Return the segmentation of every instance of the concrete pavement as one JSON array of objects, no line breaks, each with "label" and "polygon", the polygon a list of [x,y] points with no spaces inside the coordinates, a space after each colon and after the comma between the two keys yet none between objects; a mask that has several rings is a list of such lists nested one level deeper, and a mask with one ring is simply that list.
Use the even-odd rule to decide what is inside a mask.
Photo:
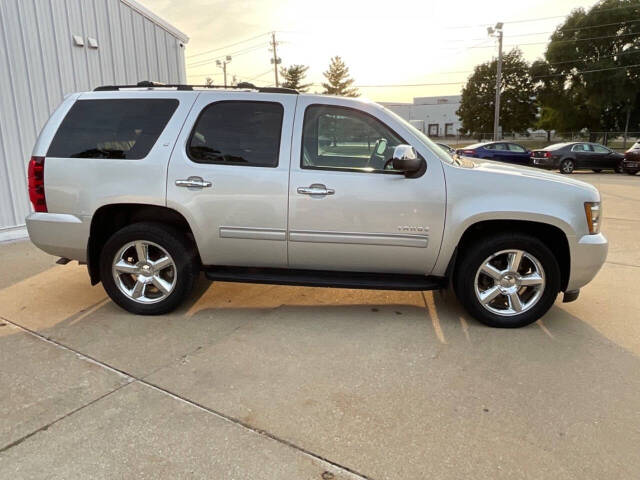
[{"label": "concrete pavement", "polygon": [[604,201],[604,231],[612,244],[607,264],[574,304],[557,303],[541,322],[519,330],[492,330],[472,320],[449,293],[366,291],[200,282],[190,302],[175,313],[159,317],[133,317],[111,304],[100,286],[90,287],[85,269],[74,263],[62,267],[26,243],[0,245],[0,363],[0,478],[187,478],[316,479],[339,478],[401,479],[446,478],[637,478],[640,466],[640,299],[634,288],[640,281],[640,177],[587,173],[574,176],[600,187]]}]

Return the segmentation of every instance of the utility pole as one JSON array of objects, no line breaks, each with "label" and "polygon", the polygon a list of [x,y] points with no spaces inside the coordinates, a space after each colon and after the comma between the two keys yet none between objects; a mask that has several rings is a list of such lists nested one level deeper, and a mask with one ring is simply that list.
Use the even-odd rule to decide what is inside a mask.
[{"label": "utility pole", "polygon": [[496,91],[495,102],[493,138],[495,141],[499,140],[500,110],[501,79],[502,64],[503,24],[502,22],[498,22],[494,27],[487,27],[488,35],[498,38],[498,55],[496,77]]},{"label": "utility pole", "polygon": [[216,60],[216,65],[221,68],[222,68],[223,72],[224,80],[224,86],[226,89],[227,85],[227,73],[226,68],[227,64],[231,62],[232,58],[231,56],[227,55],[224,60]]},{"label": "utility pole", "polygon": [[272,40],[271,44],[273,53],[273,57],[270,63],[274,65],[275,81],[275,86],[279,88],[278,70],[278,66],[281,62],[281,58],[277,57],[277,44],[275,36],[275,32],[272,32]]}]

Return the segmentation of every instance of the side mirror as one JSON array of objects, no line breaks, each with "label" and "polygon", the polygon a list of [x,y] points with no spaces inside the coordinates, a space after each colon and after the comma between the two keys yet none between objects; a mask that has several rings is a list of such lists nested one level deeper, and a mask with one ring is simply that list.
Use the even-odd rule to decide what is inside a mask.
[{"label": "side mirror", "polygon": [[424,162],[421,158],[419,158],[414,148],[409,145],[399,145],[395,147],[392,160],[393,169],[396,170],[403,171],[408,176],[421,170]]}]

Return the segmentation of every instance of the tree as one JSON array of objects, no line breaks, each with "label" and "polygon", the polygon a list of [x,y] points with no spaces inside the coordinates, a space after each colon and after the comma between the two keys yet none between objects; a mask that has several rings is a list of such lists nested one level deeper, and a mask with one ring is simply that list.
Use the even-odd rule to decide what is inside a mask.
[{"label": "tree", "polygon": [[349,70],[343,61],[339,56],[334,56],[331,60],[328,70],[322,74],[327,78],[327,83],[321,83],[325,90],[323,93],[332,95],[336,95],[350,97],[356,97],[360,95],[357,88],[351,87],[354,81],[349,75]]},{"label": "tree", "polygon": [[[523,58],[520,50],[514,49],[503,56],[501,92],[500,124],[503,132],[511,132],[522,131],[533,125],[536,114],[536,107],[533,100],[534,94],[534,89],[529,70],[529,66]],[[488,133],[493,133],[494,120],[497,61],[493,60],[476,66],[473,73],[462,90],[461,104],[456,113],[462,121],[462,130],[473,134]]]},{"label": "tree", "polygon": [[296,64],[289,67],[281,67],[280,72],[283,79],[281,86],[285,88],[289,88],[294,89],[300,92],[306,92],[311,85],[302,83],[305,77],[309,67],[304,65]]},{"label": "tree", "polygon": [[629,20],[640,16],[640,0],[602,0],[587,11],[582,8],[574,10],[552,35],[545,53],[545,60],[536,62],[532,71],[536,85],[537,96],[541,109],[541,119],[547,127],[562,131],[588,129],[591,139],[595,140],[594,131],[621,130],[638,127],[640,120],[640,101],[638,85],[640,70],[628,66],[640,64],[640,24]]}]

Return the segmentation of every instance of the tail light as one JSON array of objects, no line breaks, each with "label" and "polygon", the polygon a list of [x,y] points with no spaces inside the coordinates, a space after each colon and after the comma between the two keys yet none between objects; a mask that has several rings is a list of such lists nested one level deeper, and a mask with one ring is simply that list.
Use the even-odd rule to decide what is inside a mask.
[{"label": "tail light", "polygon": [[547,158],[551,158],[552,156],[551,152],[547,151],[548,152],[544,152],[544,157]]},{"label": "tail light", "polygon": [[466,149],[468,150],[463,150],[462,153],[464,155],[475,155],[476,153],[476,151],[471,149]]},{"label": "tail light", "polygon": [[45,157],[32,156],[30,160],[28,168],[28,182],[29,196],[35,212],[47,212],[47,208],[45,192],[44,177],[44,167]]}]

